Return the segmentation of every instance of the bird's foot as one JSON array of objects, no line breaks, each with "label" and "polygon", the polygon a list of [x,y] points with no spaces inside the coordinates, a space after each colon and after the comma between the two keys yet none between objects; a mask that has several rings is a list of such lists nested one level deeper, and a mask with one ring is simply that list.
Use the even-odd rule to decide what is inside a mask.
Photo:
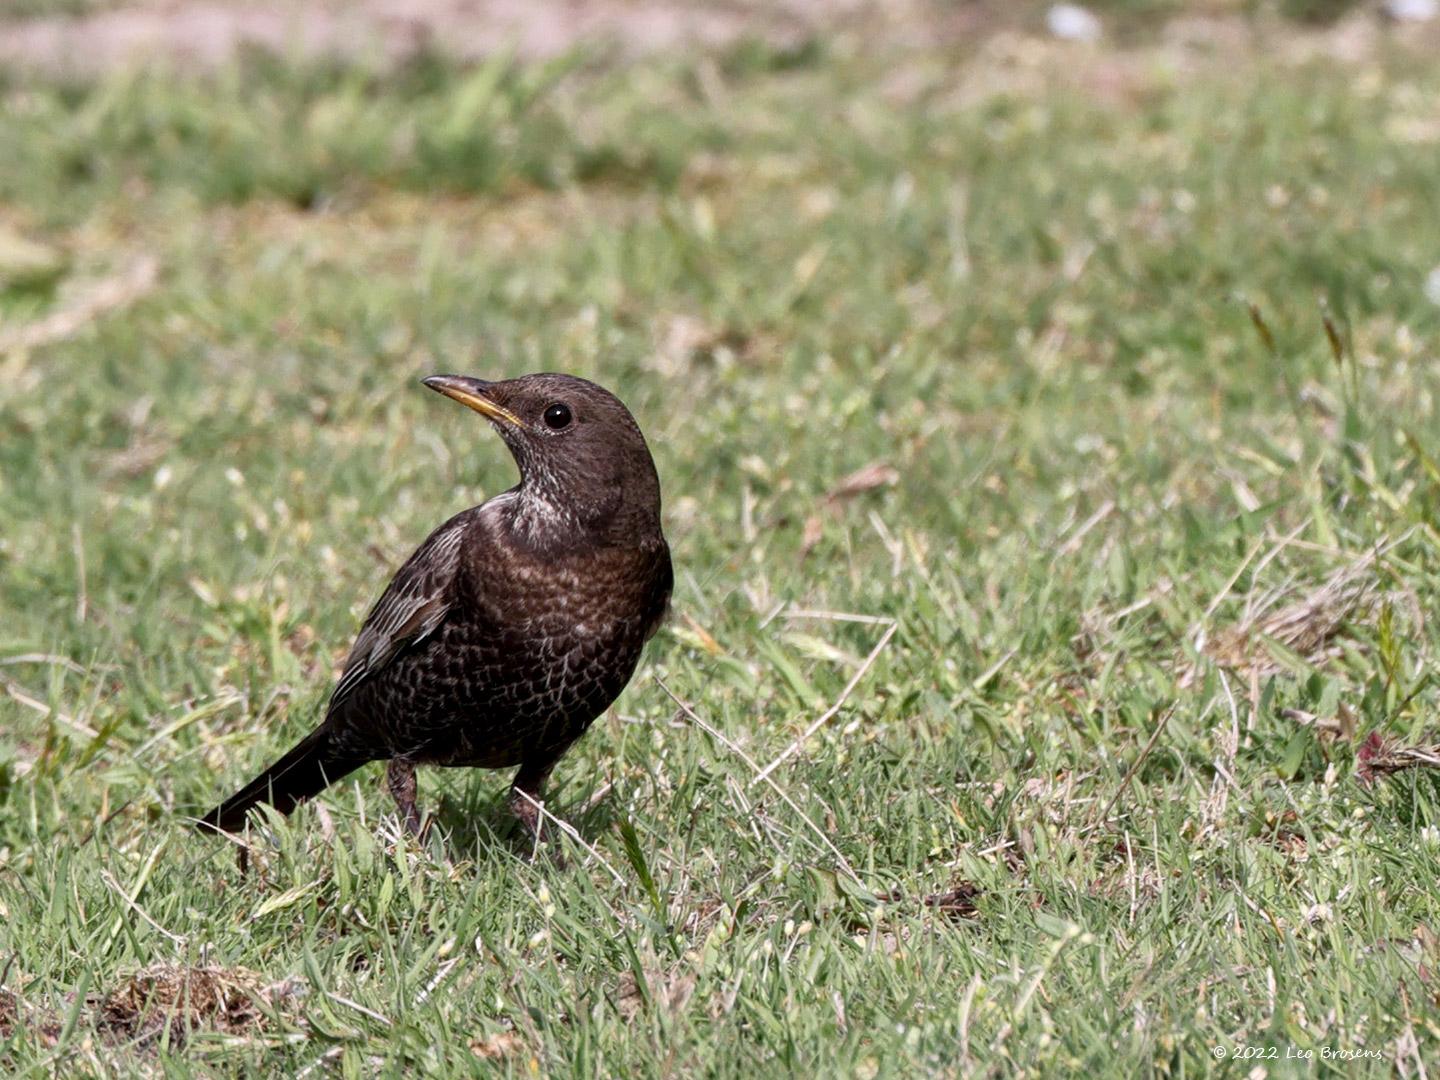
[{"label": "bird's foot", "polygon": [[513,817],[520,827],[523,837],[533,845],[537,846],[543,838],[544,826],[542,811],[543,804],[536,791],[528,791],[517,785],[512,787],[509,796],[509,808]]},{"label": "bird's foot", "polygon": [[555,836],[555,830],[546,830],[544,806],[536,790],[528,790],[517,785],[510,790],[509,808],[519,828],[519,843],[527,860],[533,862],[545,851],[550,861],[559,868],[564,869],[566,862],[558,845],[547,843],[547,838]]},{"label": "bird's foot", "polygon": [[418,839],[424,834],[423,821],[417,805],[417,786],[414,764],[402,758],[393,758],[388,763],[386,773],[387,787],[395,801],[404,827],[409,834]]}]

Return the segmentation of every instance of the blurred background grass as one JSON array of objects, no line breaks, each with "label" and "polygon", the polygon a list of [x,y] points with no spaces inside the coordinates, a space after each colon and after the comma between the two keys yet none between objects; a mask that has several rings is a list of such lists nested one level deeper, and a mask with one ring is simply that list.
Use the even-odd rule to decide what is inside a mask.
[{"label": "blurred background grass", "polygon": [[[1057,41],[1043,5],[580,7],[630,39],[400,32],[329,56],[244,49],[112,64],[82,45],[117,17],[182,18],[180,5],[8,9],[0,150],[0,959],[0,1054],[15,1071],[334,1071],[730,1073],[1207,1072],[1217,1044],[1373,1052],[1338,1071],[1415,1074],[1433,1057],[1437,841],[1432,602],[1437,568],[1436,330],[1440,315],[1436,26],[1387,22],[1374,5],[1099,3],[1100,42]],[[395,842],[389,805],[366,774],[255,841],[252,875],[183,822],[313,723],[360,617],[389,574],[436,522],[513,483],[512,465],[490,434],[416,386],[435,370],[504,376],[543,367],[598,378],[631,404],[657,451],[678,572],[676,612],[630,691],[558,770],[553,809],[579,829],[566,867],[522,861],[495,835],[500,776],[427,773],[421,792],[444,826],[424,849]],[[760,786],[748,764],[782,752],[861,673],[838,716]]]}]

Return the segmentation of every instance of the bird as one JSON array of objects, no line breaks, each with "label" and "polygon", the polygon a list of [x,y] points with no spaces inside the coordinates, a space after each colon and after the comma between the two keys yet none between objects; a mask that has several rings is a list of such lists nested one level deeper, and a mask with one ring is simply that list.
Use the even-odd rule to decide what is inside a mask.
[{"label": "bird", "polygon": [[519,468],[519,484],[441,523],[400,568],[363,622],[318,726],[256,778],[195,822],[203,832],[237,833],[256,804],[267,803],[283,814],[370,761],[388,761],[385,778],[407,832],[422,832],[415,766],[517,768],[508,796],[510,813],[538,840],[542,834],[539,806],[546,780],[562,755],[612,703],[634,675],[644,646],[664,622],[673,586],[672,561],[661,523],[661,490],[655,463],[639,426],[621,400],[592,381],[547,371],[494,382],[455,374],[423,378],[423,385],[479,413],[497,431]]}]

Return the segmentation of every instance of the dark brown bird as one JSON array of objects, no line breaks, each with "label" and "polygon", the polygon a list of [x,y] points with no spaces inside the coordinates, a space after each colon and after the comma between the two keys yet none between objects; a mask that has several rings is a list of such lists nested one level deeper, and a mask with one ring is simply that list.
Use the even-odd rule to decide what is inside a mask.
[{"label": "dark brown bird", "polygon": [[504,439],[520,470],[519,485],[450,519],[433,532],[401,568],[363,623],[320,725],[260,776],[198,821],[200,829],[239,831],[251,806],[265,801],[283,813],[369,761],[388,760],[387,783],[408,829],[419,832],[415,765],[518,767],[509,798],[512,812],[537,835],[540,823],[534,802],[555,763],[619,694],[634,673],[642,648],[663,620],[672,587],[672,567],[660,520],[660,486],[643,434],[625,406],[606,390],[581,378],[548,373],[495,382],[457,376],[430,376],[424,384],[484,415]]}]

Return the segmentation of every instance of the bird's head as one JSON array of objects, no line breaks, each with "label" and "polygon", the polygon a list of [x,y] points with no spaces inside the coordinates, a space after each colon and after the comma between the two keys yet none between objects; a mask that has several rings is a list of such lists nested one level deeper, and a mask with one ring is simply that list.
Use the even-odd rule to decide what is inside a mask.
[{"label": "bird's head", "polygon": [[528,529],[580,529],[605,537],[630,537],[659,527],[660,489],[654,463],[639,427],[624,404],[604,388],[581,378],[557,373],[539,373],[501,381],[488,381],[465,376],[437,375],[423,379],[425,385],[485,416],[505,441],[521,471],[520,500]]}]

